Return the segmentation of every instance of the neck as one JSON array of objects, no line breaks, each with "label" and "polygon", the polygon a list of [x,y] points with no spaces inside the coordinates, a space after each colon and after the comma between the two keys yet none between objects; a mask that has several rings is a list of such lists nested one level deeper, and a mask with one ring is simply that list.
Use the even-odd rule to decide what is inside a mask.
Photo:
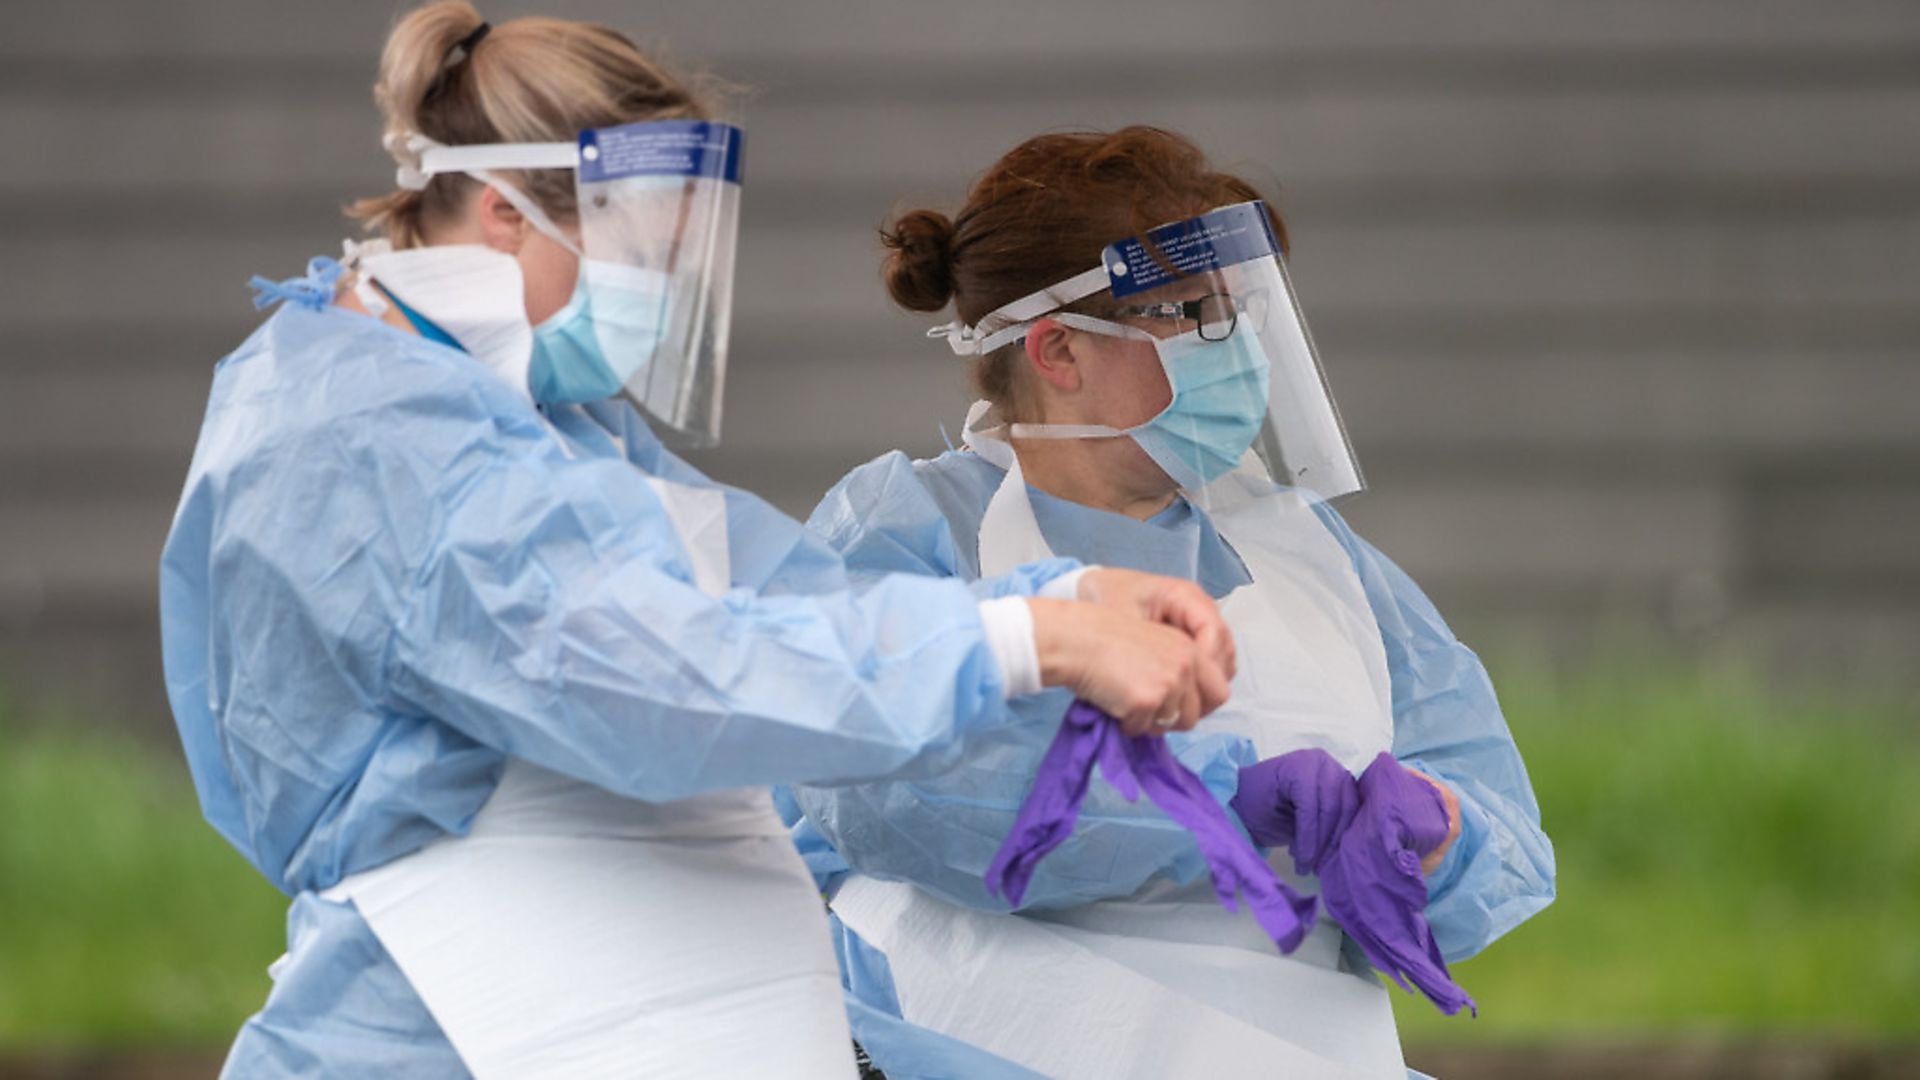
[{"label": "neck", "polygon": [[1016,439],[1012,442],[1028,483],[1054,497],[1144,521],[1170,507],[1178,491],[1164,484],[1142,485],[1131,482],[1127,469],[1114,460],[1127,450],[1125,440],[1035,439]]},{"label": "neck", "polygon": [[341,308],[376,318],[385,323],[408,334],[418,336],[418,332],[392,301],[392,295],[376,283],[375,287],[386,296],[389,302],[383,312],[376,316],[366,308],[350,285],[339,290],[335,297],[334,303]]}]

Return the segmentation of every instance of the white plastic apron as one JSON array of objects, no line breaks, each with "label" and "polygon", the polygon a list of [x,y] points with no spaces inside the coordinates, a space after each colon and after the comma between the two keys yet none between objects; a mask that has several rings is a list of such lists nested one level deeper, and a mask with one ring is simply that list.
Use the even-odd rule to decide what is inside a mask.
[{"label": "white plastic apron", "polygon": [[[350,897],[476,1077],[742,1077],[850,1078],[856,1076],[833,948],[817,891],[763,788],[725,791],[657,805],[628,799],[512,758],[497,789],[476,816],[468,836],[443,838],[420,851],[341,882],[328,897]],[[691,558],[702,591],[721,593],[729,584],[723,492],[652,481]]]},{"label": "white plastic apron", "polygon": [[[1158,881],[1125,899],[1011,917],[950,906],[906,884],[854,877],[834,897],[833,908],[847,925],[887,955],[905,1018],[1053,1077],[1287,1076],[1403,1079],[1407,1075],[1386,990],[1377,979],[1339,970],[1341,930],[1323,918],[1292,956],[1283,956],[1248,915],[1222,910],[1205,878],[1184,888]],[[1220,604],[1236,640],[1239,670],[1229,704],[1204,721],[1203,729],[1246,735],[1262,759],[1305,747],[1322,747],[1356,773],[1392,743],[1391,701],[1383,645],[1350,559],[1302,497],[1275,492],[1256,458],[1241,469],[1194,496],[1245,563],[1252,580]],[[968,445],[1008,472],[982,520],[978,550],[983,577],[1053,554],[1037,526],[1018,461],[1007,444],[973,429],[981,413],[969,417]],[[1284,850],[1272,859],[1282,877],[1311,893],[1316,885],[1296,878]]]}]

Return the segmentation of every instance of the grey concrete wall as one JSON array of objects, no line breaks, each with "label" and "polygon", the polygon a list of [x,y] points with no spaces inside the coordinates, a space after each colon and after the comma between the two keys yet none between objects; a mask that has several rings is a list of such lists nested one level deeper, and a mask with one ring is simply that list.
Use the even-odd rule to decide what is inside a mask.
[{"label": "grey concrete wall", "polygon": [[[889,447],[934,452],[966,404],[963,372],[880,291],[873,228],[895,204],[956,201],[967,179],[1016,141],[1043,128],[1149,122],[1180,129],[1278,193],[1296,239],[1294,274],[1374,490],[1347,508],[1359,527],[1427,584],[1449,613],[1486,634],[1584,639],[1603,627],[1653,625],[1692,640],[1748,642],[1777,662],[1827,671],[1906,670],[1920,639],[1920,7],[1905,0],[1404,4],[1232,0],[813,4],[717,0],[698,4],[555,3],[545,9],[608,22],[754,88],[727,445],[701,463],[801,514],[845,469]],[[160,718],[154,569],[215,361],[255,324],[242,284],[252,272],[287,277],[348,232],[338,206],[390,182],[367,92],[390,4],[112,3],[13,5],[0,40],[0,680],[104,703],[103,714]],[[482,5],[498,21],[528,6]]]}]

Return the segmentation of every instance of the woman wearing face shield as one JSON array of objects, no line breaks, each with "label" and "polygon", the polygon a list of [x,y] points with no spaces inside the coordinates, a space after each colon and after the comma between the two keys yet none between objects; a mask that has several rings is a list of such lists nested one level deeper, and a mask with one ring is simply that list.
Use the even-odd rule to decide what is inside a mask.
[{"label": "woman wearing face shield", "polygon": [[287,947],[265,1007],[245,1025],[226,1065],[229,1076],[852,1076],[854,1065],[823,911],[765,788],[776,781],[831,783],[941,766],[973,739],[1030,719],[1005,704],[1044,685],[1069,687],[1142,733],[1188,728],[1224,696],[1232,648],[1210,600],[1189,584],[1051,559],[969,585],[915,575],[850,587],[842,558],[758,498],[713,482],[662,446],[658,426],[697,440],[716,433],[738,178],[739,131],[713,120],[699,89],[664,72],[613,30],[537,17],[489,28],[466,3],[434,3],[402,18],[386,46],[376,92],[401,169],[399,189],[356,210],[383,238],[259,292],[280,309],[215,370],[206,418],[162,564],[163,645],[170,701],[208,820],[292,900]]},{"label": "woman wearing face shield", "polygon": [[[958,216],[913,210],[885,230],[887,286],[901,306],[931,313],[953,303],[958,319],[932,331],[969,362],[982,398],[966,416],[966,447],[923,462],[892,452],[854,471],[824,499],[810,522],[861,573],[917,572],[972,579],[1028,558],[1062,555],[1191,579],[1220,599],[1240,657],[1232,701],[1200,730],[1168,743],[1270,855],[1276,874],[1320,898],[1321,920],[1288,956],[1251,921],[1216,904],[1192,838],[1152,807],[1095,782],[1071,837],[1040,863],[1015,913],[987,887],[997,848],[1043,765],[1049,739],[1037,727],[985,742],[938,776],[796,791],[796,838],[833,898],[855,1035],[889,1076],[1153,1077],[1179,1075],[1406,1076],[1389,1001],[1372,968],[1410,981],[1448,1013],[1472,1005],[1444,967],[1481,949],[1552,900],[1554,864],[1532,791],[1484,670],[1406,574],[1349,528],[1326,500],[1357,491],[1361,480],[1286,277],[1284,225],[1246,182],[1213,170],[1191,142],[1152,128],[1032,138],[976,180]],[[1016,707],[1057,715],[1069,702],[1050,694]]]}]

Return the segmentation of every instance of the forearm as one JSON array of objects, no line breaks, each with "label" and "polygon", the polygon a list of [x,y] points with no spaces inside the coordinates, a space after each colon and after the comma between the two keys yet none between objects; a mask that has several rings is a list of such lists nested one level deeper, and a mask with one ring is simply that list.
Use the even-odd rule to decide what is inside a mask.
[{"label": "forearm", "polygon": [[999,672],[985,643],[975,600],[959,583],[903,575],[861,592],[766,598],[741,589],[715,599],[661,572],[648,560],[630,559],[591,580],[568,583],[560,596],[516,596],[532,588],[520,577],[499,592],[483,566],[439,566],[425,579],[422,607],[454,625],[497,626],[483,606],[505,604],[552,609],[520,634],[449,644],[443,636],[399,639],[392,684],[408,703],[499,749],[633,797],[659,801],[715,789],[787,782],[823,782],[884,775],[952,745],[968,730],[1006,721]]}]

